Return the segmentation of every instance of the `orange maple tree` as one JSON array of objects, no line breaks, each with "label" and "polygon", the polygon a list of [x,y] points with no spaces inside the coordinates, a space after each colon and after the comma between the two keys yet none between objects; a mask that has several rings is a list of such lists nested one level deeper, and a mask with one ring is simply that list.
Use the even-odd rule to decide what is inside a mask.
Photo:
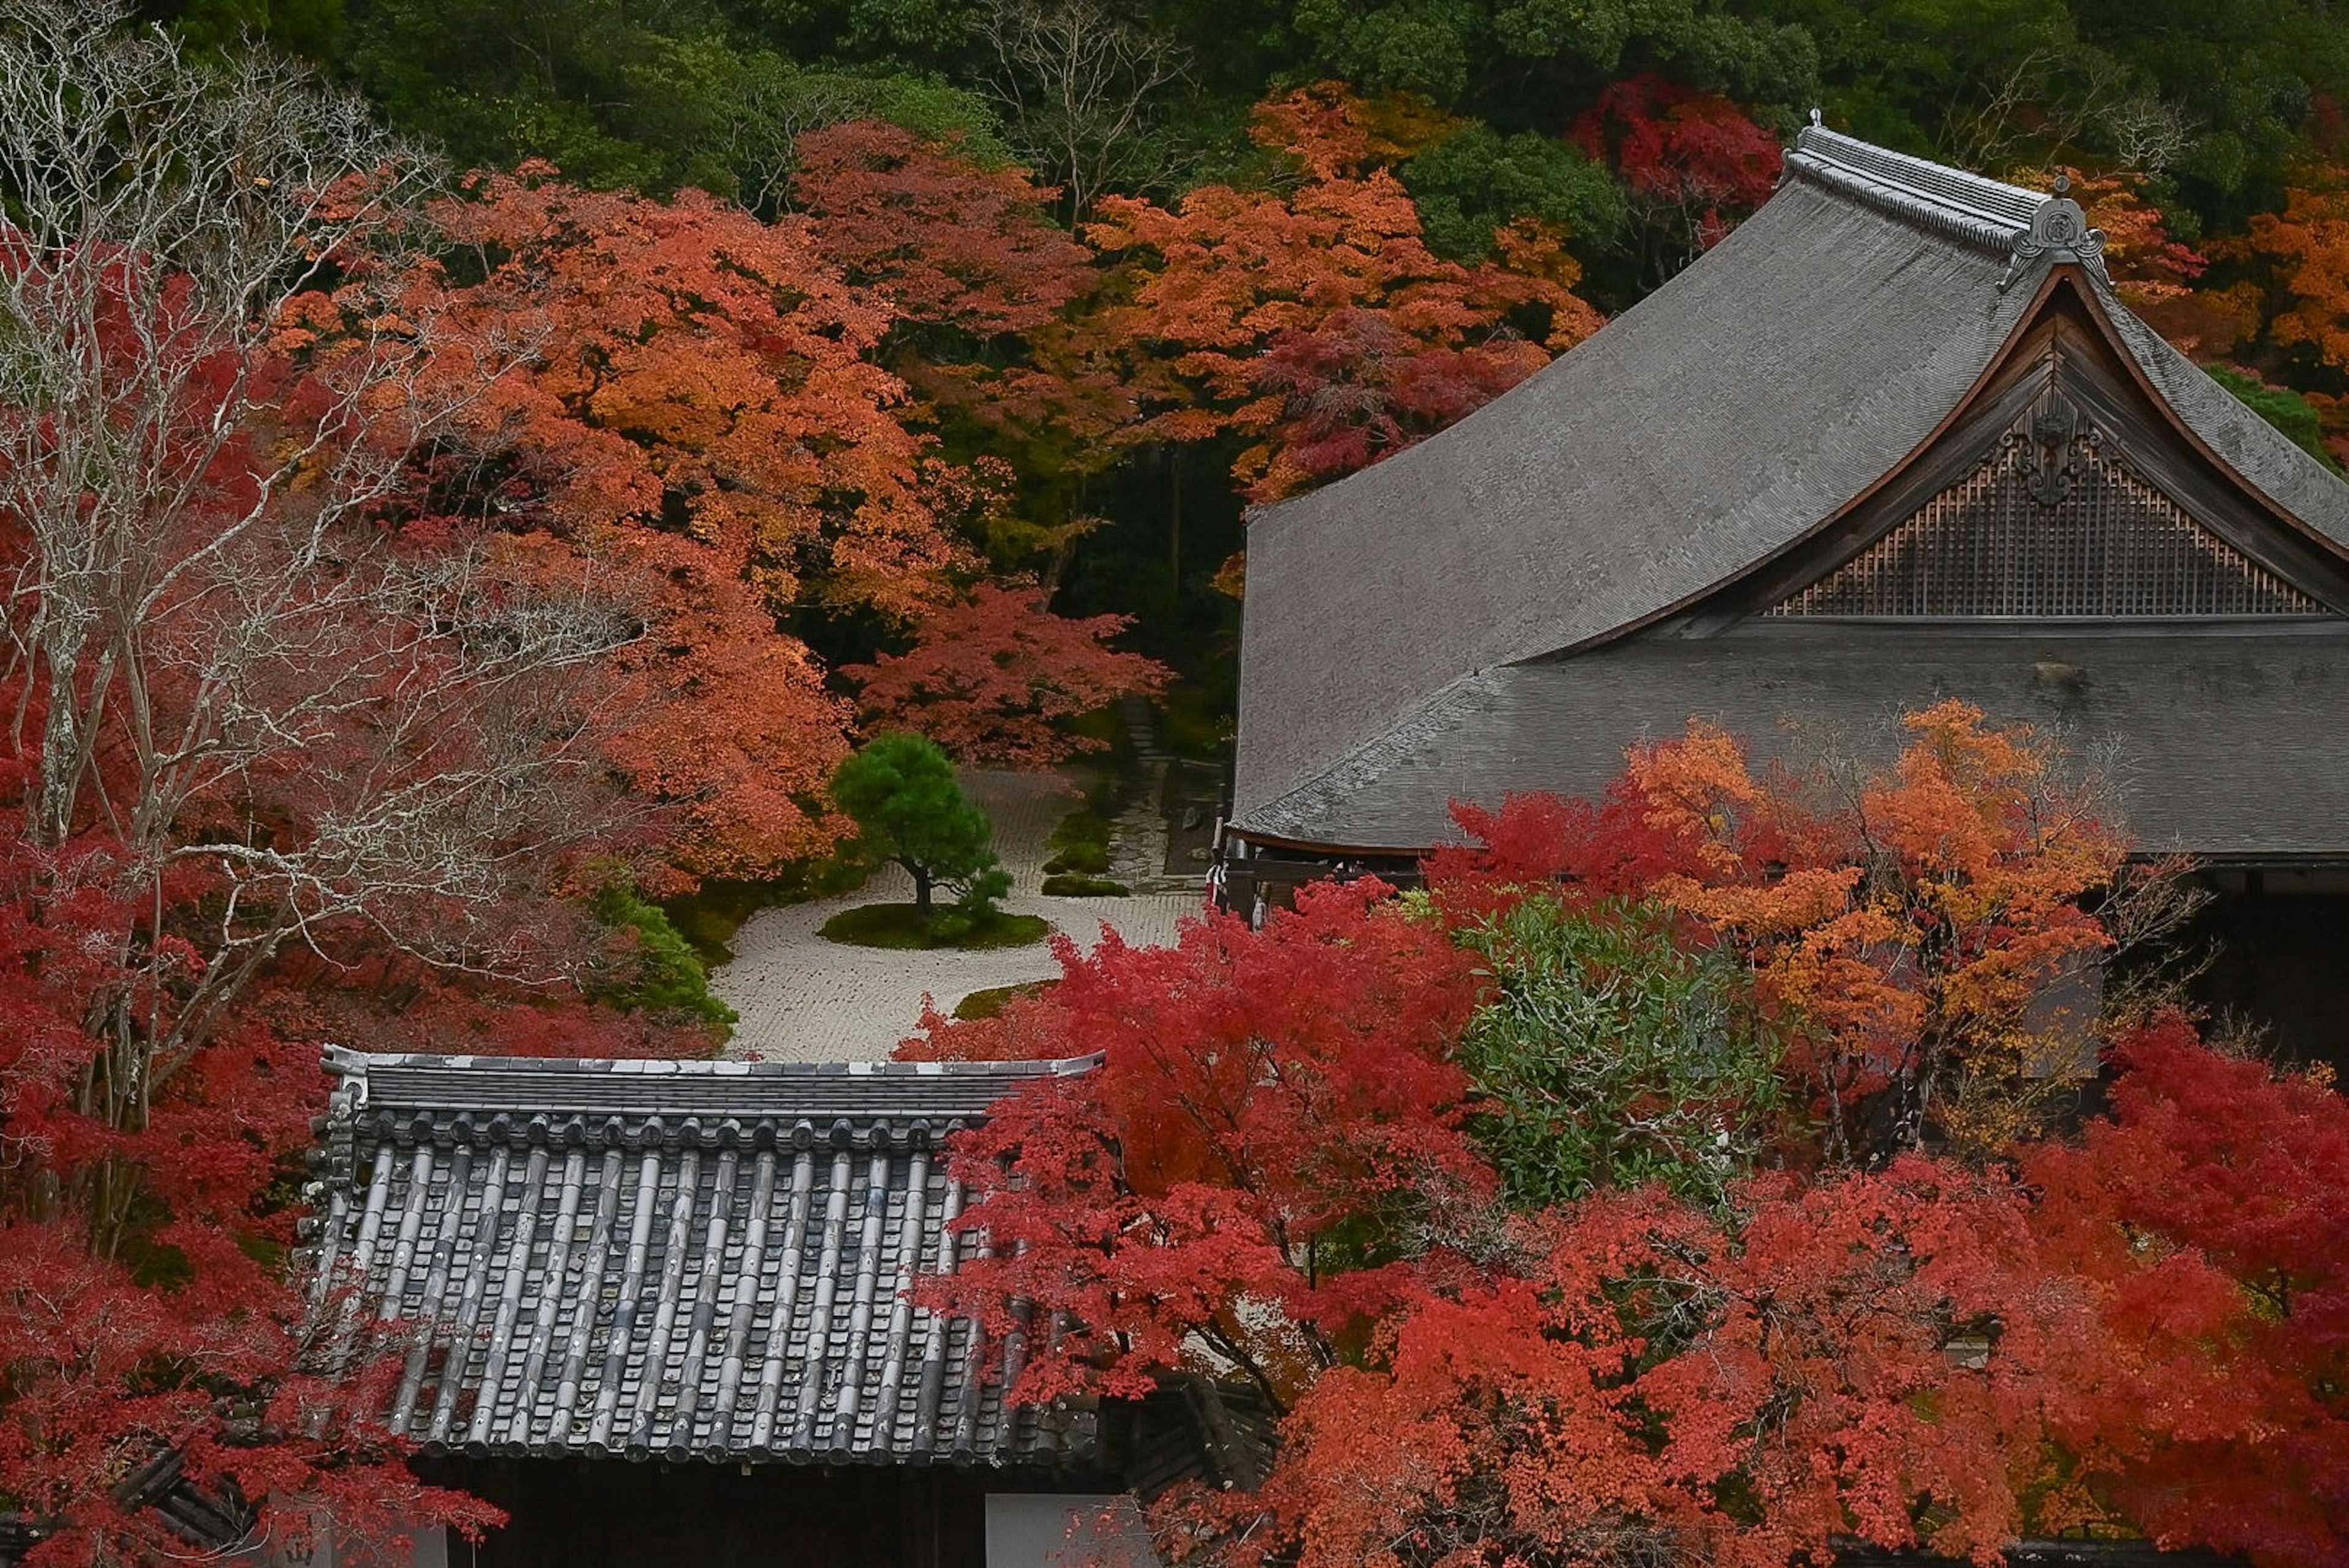
[{"label": "orange maple tree", "polygon": [[2268,321],[2269,335],[2281,346],[2303,349],[2333,371],[2349,370],[2349,174],[2326,163],[2302,168],[2281,213],[2260,213],[2251,218],[2244,243],[2250,257],[2270,272],[2280,304]]},{"label": "orange maple tree", "polygon": [[878,120],[833,125],[800,139],[792,193],[808,242],[852,284],[885,301],[893,318],[879,355],[922,400],[919,413],[938,433],[947,452],[976,467],[990,493],[966,510],[995,564],[1009,569],[1062,549],[1091,523],[1077,508],[1081,483],[1124,452],[1134,400],[1084,310],[1104,276],[1092,253],[1052,218],[1057,192],[1018,168],[987,166],[959,151]]},{"label": "orange maple tree", "polygon": [[1131,625],[1131,618],[1112,615],[1071,618],[1052,614],[1044,587],[976,586],[968,600],[925,612],[907,652],[881,655],[874,664],[843,667],[841,674],[860,685],[860,704],[872,725],[924,733],[966,764],[1028,768],[1049,766],[1078,753],[1103,749],[1106,742],[1071,732],[1064,722],[1129,694],[1154,697],[1173,680],[1173,671],[1143,655],[1111,649],[1106,642]]},{"label": "orange maple tree", "polygon": [[1858,1158],[1945,1138],[1993,1145],[2014,1133],[2015,1095],[2079,1054],[2089,1020],[2061,999],[2064,982],[2109,943],[2106,927],[2082,902],[2115,887],[2128,843],[2027,728],[1990,726],[1979,710],[1952,700],[1905,717],[1912,740],[1893,768],[1841,789],[1754,770],[1739,739],[1699,722],[1680,741],[1633,748],[1626,773],[1599,807],[1520,796],[1496,813],[1454,808],[1480,846],[1447,851],[1430,864],[1443,900],[1466,914],[1563,877],[1589,894],[1652,897],[1694,919],[1710,940],[1731,943],[1753,966],[1765,1000],[1800,1022],[1791,1069],[1806,1075],[1834,1158]]},{"label": "orange maple tree", "polygon": [[824,263],[801,228],[773,225],[694,192],[667,203],[569,187],[541,165],[473,178],[467,192],[431,209],[449,252],[426,285],[434,318],[451,324],[440,351],[451,376],[476,374],[484,359],[502,372],[470,410],[461,437],[423,472],[417,511],[470,505],[511,529],[537,535],[546,572],[600,579],[633,599],[647,630],[624,659],[624,681],[611,693],[609,755],[643,794],[674,804],[689,827],[680,855],[693,870],[751,873],[826,846],[835,836],[820,803],[822,783],[845,750],[846,707],[824,690],[821,664],[779,618],[830,611],[902,618],[939,596],[962,553],[932,508],[926,441],[900,419],[905,385],[870,357],[891,324],[888,310]]},{"label": "orange maple tree", "polygon": [[1381,117],[1345,89],[1327,83],[1268,101],[1257,109],[1251,134],[1299,169],[1295,182],[1256,190],[1220,184],[1195,189],[1171,209],[1137,198],[1104,198],[1086,236],[1125,265],[1130,298],[1097,314],[1100,328],[1138,348],[1145,434],[1181,441],[1228,431],[1247,440],[1234,473],[1254,499],[1275,499],[1401,449],[1521,379],[1599,327],[1599,315],[1573,292],[1580,273],[1554,232],[1521,223],[1498,235],[1498,259],[1471,267],[1440,258],[1426,246],[1417,209],[1390,166],[1408,151],[1383,132]]}]

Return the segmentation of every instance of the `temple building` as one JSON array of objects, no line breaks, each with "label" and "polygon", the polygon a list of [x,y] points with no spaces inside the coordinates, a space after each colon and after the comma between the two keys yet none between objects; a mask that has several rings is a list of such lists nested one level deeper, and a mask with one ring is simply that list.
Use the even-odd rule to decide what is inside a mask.
[{"label": "temple building", "polygon": [[1253,1485],[1270,1460],[1270,1417],[1244,1392],[1183,1377],[1142,1402],[1022,1405],[1007,1397],[1028,1340],[928,1310],[912,1288],[987,1242],[955,1227],[967,1194],[949,1170],[943,1142],[1020,1086],[1089,1070],[1094,1059],[992,1064],[776,1064],[372,1055],[336,1051],[311,1259],[346,1334],[381,1334],[398,1359],[388,1425],[420,1447],[423,1474],[497,1503],[512,1521],[476,1547],[425,1531],[401,1562],[416,1568],[595,1568],[598,1564],[821,1562],[843,1568],[1040,1568],[1088,1541],[1078,1560],[1149,1562],[1129,1492],[1150,1498],[1182,1479]]},{"label": "temple building", "polygon": [[1543,371],[1446,431],[1355,475],[1251,517],[1226,898],[1242,909],[1338,866],[1401,870],[1448,837],[1452,800],[1496,805],[1509,792],[1597,794],[1621,771],[1625,748],[1704,718],[1743,736],[1762,757],[1890,756],[1900,712],[1952,696],[2041,730],[2108,782],[2144,853],[2191,855],[2219,896],[2202,932],[2223,947],[2205,997],[2266,1015],[2300,1046],[2330,1025],[2315,982],[2349,954],[2349,489],[2123,306],[2080,205],[1858,142],[1815,123],[1801,133],[1773,198],[1703,257]]}]

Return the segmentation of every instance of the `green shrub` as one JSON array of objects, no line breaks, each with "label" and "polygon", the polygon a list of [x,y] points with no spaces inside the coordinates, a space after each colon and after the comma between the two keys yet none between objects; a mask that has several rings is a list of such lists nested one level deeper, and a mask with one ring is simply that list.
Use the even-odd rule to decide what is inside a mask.
[{"label": "green shrub", "polygon": [[1046,877],[1041,884],[1041,893],[1052,897],[1122,897],[1130,895],[1131,889],[1126,885],[1108,877],[1086,875],[1057,874]]},{"label": "green shrub", "polygon": [[948,908],[925,916],[914,904],[864,905],[835,915],[819,929],[823,939],[843,944],[905,950],[979,950],[1023,946],[1041,940],[1050,930],[1050,923],[1039,917],[988,910],[982,914]]},{"label": "green shrub", "polygon": [[1068,814],[1055,828],[1050,842],[1056,852],[1042,868],[1048,876],[1070,875],[1097,877],[1108,872],[1111,863],[1110,847],[1114,836],[1114,823],[1110,813],[1100,811],[1090,804]]},{"label": "green shrub", "polygon": [[1532,898],[1490,923],[1461,932],[1459,940],[1485,960],[1497,994],[1474,1017],[1459,1055],[1480,1092],[1470,1131],[1499,1170],[1510,1206],[1529,1212],[1571,1201],[1597,1189],[1660,1182],[1680,1196],[1718,1203],[1731,1182],[1749,1170],[1765,1131],[1782,1108],[1776,1035],[1754,1004],[1748,974],[1725,953],[1683,950],[1662,913],[1619,902],[1570,909],[1547,899]]},{"label": "green shrub", "polygon": [[2292,441],[2336,473],[2343,468],[2325,445],[2320,416],[2302,396],[2289,389],[2271,385],[2251,374],[2220,363],[2203,366],[2211,378]]},{"label": "green shrub", "polygon": [[773,877],[759,880],[707,878],[692,893],[662,901],[661,909],[706,968],[713,971],[734,958],[730,943],[744,921],[762,909],[841,896],[856,888],[869,875],[871,867],[827,856],[789,866]]},{"label": "green shrub", "polygon": [[673,1013],[698,1019],[724,1032],[738,1020],[733,1010],[709,992],[708,971],[703,961],[660,906],[648,902],[625,881],[605,885],[590,903],[591,911],[607,929],[630,930],[635,936],[634,962],[616,969],[591,992],[595,999],[626,1011]]},{"label": "green shrub", "polygon": [[974,1022],[997,1017],[1011,1001],[1044,993],[1059,983],[1054,978],[999,987],[988,988],[970,992],[954,1009],[951,1015],[958,1021]]}]

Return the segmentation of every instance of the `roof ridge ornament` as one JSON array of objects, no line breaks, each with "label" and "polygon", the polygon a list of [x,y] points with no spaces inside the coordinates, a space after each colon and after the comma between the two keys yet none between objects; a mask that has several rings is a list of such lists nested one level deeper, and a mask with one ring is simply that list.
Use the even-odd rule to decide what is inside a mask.
[{"label": "roof ridge ornament", "polygon": [[2068,172],[2058,171],[2053,193],[2033,211],[2028,228],[2017,237],[2006,273],[1998,285],[1999,293],[2005,293],[2027,268],[2044,258],[2051,265],[2067,262],[2079,265],[2101,277],[2105,273],[2103,253],[2106,238],[2103,230],[2090,226],[2084,207],[2071,196],[2072,183]]}]

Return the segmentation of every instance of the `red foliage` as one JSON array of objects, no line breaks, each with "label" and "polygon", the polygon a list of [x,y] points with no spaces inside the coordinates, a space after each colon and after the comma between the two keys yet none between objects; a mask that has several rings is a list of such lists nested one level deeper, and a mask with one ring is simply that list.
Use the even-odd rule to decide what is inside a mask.
[{"label": "red foliage", "polygon": [[1442,429],[1514,386],[1526,371],[1517,358],[1495,356],[1485,344],[1433,348],[1411,341],[1389,314],[1349,307],[1333,313],[1315,329],[1287,329],[1270,339],[1255,376],[1259,387],[1280,399],[1286,417],[1284,468],[1304,484],[1319,483],[1357,470]]},{"label": "red foliage", "polygon": [[1909,1129],[1868,1147],[1779,1149],[1780,1164],[1711,1210],[1652,1189],[1503,1216],[1473,1141],[1477,1089],[1450,1062],[1476,981],[1442,934],[1540,888],[1599,919],[1625,895],[1673,900],[1692,940],[1734,943],[1767,992],[1850,1058],[1917,1064],[1923,1041],[1970,1074],[2013,1046],[2020,1000],[2050,963],[2104,940],[2079,904],[2112,874],[2118,843],[2057,788],[2031,739],[1952,702],[1912,716],[1907,753],[1840,805],[1748,771],[1741,746],[1713,730],[1640,750],[1603,805],[1525,798],[1459,818],[1486,841],[1431,860],[1432,899],[1380,906],[1377,884],[1314,887],[1257,934],[1224,917],[1189,925],[1175,950],[1063,950],[1060,988],[982,1024],[932,1023],[916,1055],[1105,1055],[1101,1069],[1014,1100],[957,1152],[980,1197],[960,1223],[988,1248],[930,1296],[1008,1333],[1050,1314],[1058,1325],[1016,1395],[1136,1394],[1175,1366],[1253,1376],[1288,1413],[1275,1473],[1257,1494],[1176,1494],[1157,1511],[1162,1540],[1182,1562],[1323,1565],[1644,1561],[1684,1557],[1764,1568],[1831,1557],[1840,1538],[1993,1562],[2017,1535],[2127,1528],[2295,1568],[2339,1560],[2349,1540],[2349,1106],[2323,1083],[2214,1054],[2173,1019],[2123,1040],[2111,1110],[2072,1139],[2013,1137],[1971,1162],[1915,1152]]},{"label": "red foliage", "polygon": [[965,764],[1027,768],[1049,766],[1081,751],[1101,749],[1103,742],[1068,733],[1061,722],[1128,694],[1156,695],[1174,674],[1154,659],[1103,646],[1131,623],[1131,618],[1111,615],[1072,619],[1051,614],[1048,589],[979,586],[967,602],[929,611],[918,622],[914,647],[905,654],[882,654],[874,665],[844,667],[840,673],[861,685],[861,704],[874,725],[925,733]]},{"label": "red foliage", "polygon": [[[1162,438],[1185,441],[1229,431],[1250,440],[1234,472],[1256,499],[1274,499],[1399,449],[1509,387],[1598,327],[1598,315],[1571,292],[1580,275],[1554,235],[1526,228],[1505,234],[1500,262],[1468,268],[1428,251],[1411,197],[1382,161],[1402,151],[1377,133],[1369,105],[1328,84],[1259,105],[1253,132],[1260,142],[1295,160],[1306,176],[1292,186],[1257,191],[1216,184],[1192,191],[1172,212],[1135,198],[1106,198],[1087,234],[1095,244],[1123,256],[1133,277],[1133,302],[1101,313],[1101,329],[1141,347],[1140,390],[1156,408],[1145,430]],[[1541,344],[1506,330],[1517,315],[1547,318]]]},{"label": "red foliage", "polygon": [[[19,776],[7,781],[9,834],[0,841],[0,1498],[49,1537],[28,1560],[37,1564],[170,1560],[189,1549],[159,1515],[119,1492],[127,1480],[176,1453],[187,1480],[214,1496],[251,1500],[273,1539],[300,1541],[325,1517],[364,1539],[443,1521],[471,1530],[499,1521],[496,1510],[413,1480],[380,1419],[388,1390],[359,1344],[341,1361],[321,1354],[305,1302],[282,1265],[295,1218],[279,1188],[297,1161],[326,1089],[315,1046],[248,1021],[209,1037],[159,1084],[138,1121],[110,1120],[88,1102],[93,1074],[126,1044],[89,1032],[94,1001],[134,989],[132,1000],[169,1008],[170,994],[145,994],[125,965],[124,937],[147,912],[108,888],[119,875],[119,847],[92,834],[47,857],[25,843]],[[90,1199],[127,1189],[139,1195],[128,1214]]]},{"label": "red foliage", "polygon": [[[1806,1187],[1780,1180],[1755,1185],[1733,1217],[1708,1216],[1653,1194],[1606,1195],[1524,1227],[1524,1267],[1456,1300],[1425,1300],[1369,1365],[1330,1374],[1298,1409],[1269,1501],[1274,1529],[1302,1548],[1302,1563],[1640,1560],[1683,1552],[1752,1568],[1827,1559],[1839,1535],[1895,1548],[1920,1543],[1989,1563],[2023,1522],[2022,1492],[2044,1428],[2029,1382],[2069,1315],[2059,1301],[2033,1300],[2032,1243],[2017,1198],[1964,1171],[1912,1159],[1879,1176],[1847,1175]],[[1998,1355],[1971,1365],[1949,1352],[1952,1329],[1995,1315],[2003,1324]]]},{"label": "red foliage", "polygon": [[1698,244],[1707,247],[1727,233],[1726,208],[1748,213],[1766,199],[1777,178],[1782,156],[1777,140],[1725,98],[1702,94],[1649,72],[1612,83],[1575,122],[1572,136],[1593,160],[1615,170],[1638,196],[1692,213]]},{"label": "red foliage", "polygon": [[2081,1275],[2098,1318],[2085,1362],[2065,1382],[2061,1433],[2090,1485],[2118,1511],[2165,1543],[2198,1542],[2267,1563],[2314,1566],[2349,1555],[2349,1105],[2325,1078],[2279,1075],[2260,1063],[2218,1055],[2173,1018],[2125,1042],[2111,1116],[2095,1121],[2078,1144],[2046,1144],[2026,1156],[2023,1175],[2043,1194],[2034,1219],[2057,1258]]},{"label": "red foliage", "polygon": [[826,127],[798,139],[793,202],[811,217],[809,239],[852,283],[879,290],[902,319],[957,327],[979,338],[1028,333],[1051,321],[1092,286],[1092,254],[1050,219],[1057,190],[1034,184],[1023,170],[988,167],[885,121],[864,120]]},{"label": "red foliage", "polygon": [[1043,1094],[1019,1096],[958,1147],[957,1169],[988,1191],[962,1229],[985,1231],[992,1251],[933,1288],[938,1300],[1007,1329],[1027,1304],[1072,1319],[1023,1373],[1019,1397],[1039,1400],[1087,1386],[1131,1394],[1204,1345],[1247,1368],[1277,1400],[1289,1397],[1406,1290],[1411,1271],[1395,1262],[1417,1227],[1489,1185],[1459,1129],[1465,1079],[1446,1056],[1475,994],[1465,960],[1432,925],[1402,917],[1381,883],[1312,888],[1258,932],[1224,914],[1187,921],[1174,948],[1132,950],[1110,935],[1089,958],[1061,940],[1060,984],[982,1025],[943,1024],[905,1055],[1104,1055],[1101,1068]]},{"label": "red foliage", "polygon": [[[538,991],[559,992],[594,950],[591,921],[565,919],[561,888],[572,857],[626,855],[598,759],[570,749],[593,716],[580,691],[614,622],[610,606],[573,571],[568,594],[547,592],[524,545],[452,527],[378,528],[367,473],[395,471],[419,406],[465,380],[449,362],[431,389],[395,375],[347,383],[364,355],[410,353],[401,324],[377,324],[392,347],[338,337],[348,299],[301,299],[266,347],[180,352],[205,340],[186,288],[127,265],[107,278],[95,348],[124,400],[108,410],[0,408],[15,464],[0,525],[0,568],[21,590],[4,607],[16,659],[0,672],[0,705],[17,717],[0,746],[0,1508],[45,1533],[39,1562],[174,1561],[190,1548],[136,1492],[138,1479],[169,1464],[210,1495],[252,1502],[270,1541],[298,1544],[324,1520],[364,1540],[442,1521],[476,1528],[495,1511],[418,1483],[386,1430],[373,1335],[319,1318],[293,1276],[302,1153],[326,1094],[310,990],[449,963],[499,1002],[483,1039],[516,1040]],[[497,971],[536,977],[539,987],[497,985]]]}]

